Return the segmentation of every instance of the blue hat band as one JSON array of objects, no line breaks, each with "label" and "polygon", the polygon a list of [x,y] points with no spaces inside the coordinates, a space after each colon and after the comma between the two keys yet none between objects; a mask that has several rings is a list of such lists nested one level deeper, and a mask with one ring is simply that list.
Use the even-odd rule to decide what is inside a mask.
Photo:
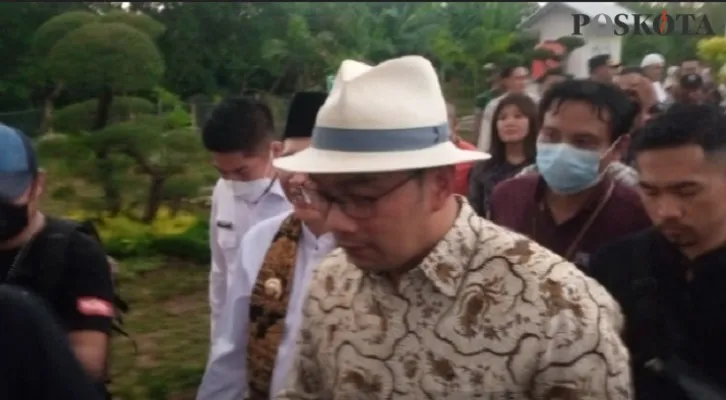
[{"label": "blue hat band", "polygon": [[387,152],[421,150],[429,148],[433,146],[450,140],[450,135],[448,123],[436,126],[400,129],[349,129],[322,127],[315,127],[312,139],[312,147],[321,150],[348,152]]}]

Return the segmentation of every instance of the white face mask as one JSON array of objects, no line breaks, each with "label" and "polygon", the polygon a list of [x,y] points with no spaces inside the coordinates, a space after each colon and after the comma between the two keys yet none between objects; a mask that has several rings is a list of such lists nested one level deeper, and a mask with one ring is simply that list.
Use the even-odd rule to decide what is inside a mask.
[{"label": "white face mask", "polygon": [[272,178],[262,178],[257,180],[247,181],[224,180],[225,183],[234,194],[234,196],[239,198],[248,203],[253,203],[259,201],[260,199],[270,187],[272,182]]}]

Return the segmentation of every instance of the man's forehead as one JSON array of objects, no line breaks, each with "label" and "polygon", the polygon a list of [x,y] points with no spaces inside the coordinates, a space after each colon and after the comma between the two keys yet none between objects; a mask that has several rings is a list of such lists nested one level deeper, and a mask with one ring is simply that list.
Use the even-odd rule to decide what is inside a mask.
[{"label": "man's forehead", "polygon": [[355,187],[364,186],[376,186],[390,182],[406,175],[406,171],[393,171],[395,172],[371,173],[334,174],[311,174],[310,179],[321,186],[334,186]]},{"label": "man's forehead", "polygon": [[610,119],[610,114],[609,110],[603,108],[599,109],[592,104],[584,101],[576,100],[559,100],[554,102],[544,115],[544,120],[552,122],[577,121],[578,123],[593,122],[607,123]]}]

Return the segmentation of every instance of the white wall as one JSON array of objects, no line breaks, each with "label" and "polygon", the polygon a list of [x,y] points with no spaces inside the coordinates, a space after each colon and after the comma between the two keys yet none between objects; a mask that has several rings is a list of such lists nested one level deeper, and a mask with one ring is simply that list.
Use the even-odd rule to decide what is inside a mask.
[{"label": "white wall", "polygon": [[[587,60],[594,55],[608,53],[616,60],[620,60],[622,41],[620,37],[614,35],[605,37],[591,37],[585,32],[583,38],[587,42],[584,46],[578,49],[571,54],[565,67],[567,72],[572,74],[579,78],[583,78],[588,77]],[[571,13],[567,11],[555,9],[549,12],[540,19],[533,28],[539,30],[539,36],[540,42],[547,40],[554,40],[564,36],[569,36],[572,34],[573,24]]]}]

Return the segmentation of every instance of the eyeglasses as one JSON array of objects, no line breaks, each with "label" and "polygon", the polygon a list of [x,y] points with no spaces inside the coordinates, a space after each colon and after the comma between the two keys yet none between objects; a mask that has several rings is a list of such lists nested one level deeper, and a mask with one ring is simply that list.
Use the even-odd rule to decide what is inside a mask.
[{"label": "eyeglasses", "polygon": [[328,214],[334,204],[345,214],[351,218],[356,219],[368,219],[375,215],[377,202],[383,198],[392,194],[409,182],[423,174],[423,170],[417,170],[402,180],[378,195],[372,196],[364,196],[352,195],[339,197],[324,193],[311,187],[307,183],[302,189],[303,194],[310,205],[324,215]]}]

